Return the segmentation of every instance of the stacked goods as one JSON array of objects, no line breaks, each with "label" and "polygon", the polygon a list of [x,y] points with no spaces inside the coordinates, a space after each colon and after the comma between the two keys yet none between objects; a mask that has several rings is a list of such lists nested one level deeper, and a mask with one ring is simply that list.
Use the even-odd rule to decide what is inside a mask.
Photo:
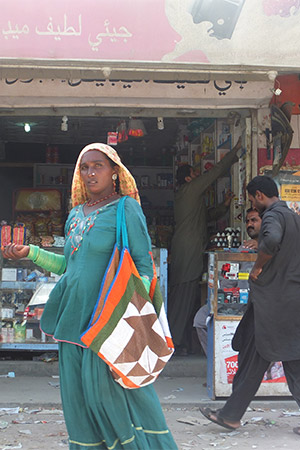
[{"label": "stacked goods", "polygon": [[[45,247],[50,247],[54,245],[55,237],[62,237],[64,233],[64,223],[61,204],[61,192],[55,189],[32,189],[26,188],[15,191],[14,200],[14,213],[17,223],[22,223],[27,230],[25,242],[27,243]],[[21,230],[19,230],[19,236]]]},{"label": "stacked goods", "polygon": [[241,244],[240,229],[239,227],[235,229],[228,227],[222,232],[218,232],[210,237],[209,243],[207,249],[211,251],[216,250],[222,250],[230,248],[238,248]]},{"label": "stacked goods", "polygon": [[27,229],[25,225],[22,223],[18,223],[13,226],[9,225],[6,221],[2,221],[1,223],[0,230],[0,242],[1,248],[4,247],[10,243],[19,244],[21,245],[26,243],[28,235]]}]

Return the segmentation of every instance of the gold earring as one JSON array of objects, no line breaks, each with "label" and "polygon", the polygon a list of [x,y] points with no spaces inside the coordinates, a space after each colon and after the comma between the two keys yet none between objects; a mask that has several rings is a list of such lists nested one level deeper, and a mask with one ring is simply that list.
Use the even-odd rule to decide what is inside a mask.
[{"label": "gold earring", "polygon": [[113,185],[114,192],[116,192],[116,186],[117,174],[115,173],[112,175]]}]

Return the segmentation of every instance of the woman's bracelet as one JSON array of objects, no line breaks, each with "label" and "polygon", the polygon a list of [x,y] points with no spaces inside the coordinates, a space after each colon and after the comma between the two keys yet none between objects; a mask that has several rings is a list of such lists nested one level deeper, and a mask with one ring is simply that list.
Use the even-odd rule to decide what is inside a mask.
[{"label": "woman's bracelet", "polygon": [[28,258],[34,262],[37,265],[50,272],[56,273],[56,274],[60,275],[64,273],[66,266],[66,261],[64,255],[60,255],[41,249],[37,246],[30,244],[29,247],[29,251]]}]

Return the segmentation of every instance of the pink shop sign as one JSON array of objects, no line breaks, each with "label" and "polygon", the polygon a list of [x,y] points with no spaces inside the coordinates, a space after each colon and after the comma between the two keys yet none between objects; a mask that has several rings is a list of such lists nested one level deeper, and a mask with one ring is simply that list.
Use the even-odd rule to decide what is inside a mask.
[{"label": "pink shop sign", "polygon": [[8,0],[0,0],[1,13],[0,18],[0,58],[31,58],[77,60],[161,61],[164,55],[174,50],[177,41],[181,38],[170,25],[165,13],[165,0]]}]

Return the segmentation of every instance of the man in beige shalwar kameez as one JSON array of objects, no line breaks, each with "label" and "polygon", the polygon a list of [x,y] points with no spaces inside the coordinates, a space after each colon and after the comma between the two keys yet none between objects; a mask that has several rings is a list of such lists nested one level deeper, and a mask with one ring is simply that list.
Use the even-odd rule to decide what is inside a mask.
[{"label": "man in beige shalwar kameez", "polygon": [[[175,196],[174,216],[175,220],[175,232],[172,240],[171,253],[170,280],[170,293],[168,303],[168,316],[171,332],[177,353],[183,355],[187,354],[192,326],[192,319],[196,310],[200,292],[199,285],[203,270],[203,254],[208,242],[207,223],[225,214],[230,204],[231,199],[229,195],[224,203],[216,208],[208,210],[205,203],[205,192],[210,185],[227,172],[234,163],[238,161],[237,153],[241,148],[241,137],[232,150],[225,155],[223,159],[210,170],[199,177],[191,166],[182,166],[178,171],[180,188]],[[186,175],[181,171],[188,171]]]}]

